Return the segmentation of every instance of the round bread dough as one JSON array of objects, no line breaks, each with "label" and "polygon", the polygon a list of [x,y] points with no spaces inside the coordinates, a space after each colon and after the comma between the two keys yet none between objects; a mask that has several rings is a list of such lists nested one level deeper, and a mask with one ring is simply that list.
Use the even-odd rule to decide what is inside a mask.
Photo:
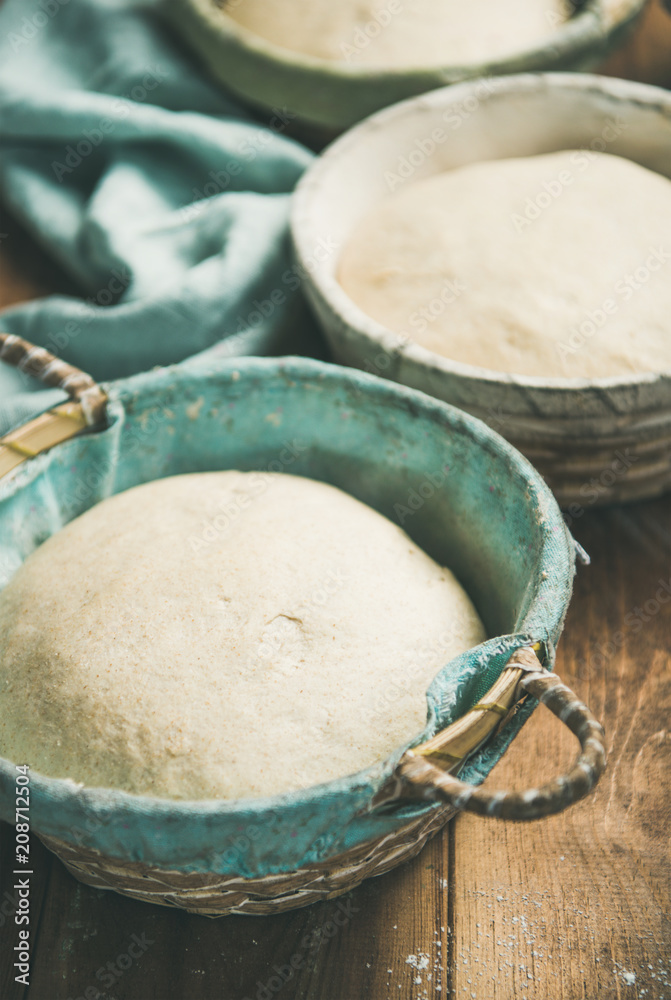
[{"label": "round bread dough", "polygon": [[550,39],[555,29],[566,21],[567,0],[403,0],[340,0],[336,3],[325,0],[229,0],[224,9],[231,18],[255,34],[285,49],[326,60],[370,66],[396,68],[456,65],[487,62],[532,48]]},{"label": "round bread dough", "polygon": [[393,332],[453,360],[508,373],[563,378],[614,376],[671,370],[671,181],[618,156],[581,150],[475,164],[406,184],[380,203],[358,224],[342,252],[338,277],[343,289],[363,311]]},{"label": "round bread dough", "polygon": [[142,485],[103,501],[59,531],[29,557],[0,595],[0,755],[51,776],[148,795],[178,799],[228,798],[269,795],[309,786],[361,770],[420,732],[426,722],[426,688],[439,669],[453,657],[486,638],[474,606],[454,577],[416,546],[399,527],[359,501],[329,485],[290,475],[228,471],[178,476]]}]

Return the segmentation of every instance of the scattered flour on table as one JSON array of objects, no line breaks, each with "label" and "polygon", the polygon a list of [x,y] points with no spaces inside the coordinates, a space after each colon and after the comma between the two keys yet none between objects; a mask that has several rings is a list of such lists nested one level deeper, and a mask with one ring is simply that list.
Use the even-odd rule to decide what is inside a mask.
[{"label": "scattered flour on table", "polygon": [[[551,891],[520,891],[507,887],[502,891],[493,886],[488,890],[469,890],[464,895],[464,903],[477,900],[477,911],[487,913],[488,917],[473,924],[463,923],[458,934],[465,945],[454,948],[451,984],[447,948],[442,948],[441,933],[449,939],[453,930],[445,925],[433,931],[434,939],[417,948],[403,960],[408,974],[398,982],[389,981],[390,996],[412,996],[413,1000],[428,1000],[439,995],[476,1000],[491,1000],[493,985],[503,994],[533,1000],[541,983],[551,996],[553,985],[559,990],[560,973],[578,981],[597,969],[600,996],[616,998],[609,972],[610,962],[621,991],[621,1000],[629,996],[642,1000],[671,1000],[671,969],[663,960],[620,963],[607,953],[587,955],[590,947],[594,953],[604,940],[603,927],[611,927],[614,933],[620,924],[617,914],[611,914],[607,906],[595,901],[590,911],[558,901]],[[638,936],[642,954],[659,946],[658,936],[652,928]],[[445,879],[439,878],[441,888]]]}]

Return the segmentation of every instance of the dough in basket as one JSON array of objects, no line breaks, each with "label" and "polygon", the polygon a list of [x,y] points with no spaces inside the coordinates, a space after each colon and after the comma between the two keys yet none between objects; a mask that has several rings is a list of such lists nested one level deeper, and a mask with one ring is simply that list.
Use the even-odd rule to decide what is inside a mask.
[{"label": "dough in basket", "polygon": [[325,0],[229,0],[224,10],[237,22],[255,34],[285,49],[326,60],[369,66],[394,68],[456,65],[500,59],[551,41],[554,30],[564,22],[570,7],[566,0],[340,0],[336,3]]},{"label": "dough in basket", "polygon": [[498,371],[544,377],[585,378],[671,370],[671,180],[618,156],[584,150],[567,151],[543,155],[478,163],[415,181],[402,182],[360,221],[345,246],[339,265],[339,280],[347,294],[364,312],[397,335],[453,360]]},{"label": "dough in basket", "polygon": [[356,771],[380,759],[422,730],[426,717],[425,689],[438,670],[456,655],[486,638],[475,608],[455,578],[420,550],[397,525],[342,491],[322,483],[290,475],[231,471],[179,476],[142,485],[101,502],[46,541],[28,559],[0,595],[0,755],[49,775],[149,795],[179,799],[222,798],[268,795],[312,785]]}]

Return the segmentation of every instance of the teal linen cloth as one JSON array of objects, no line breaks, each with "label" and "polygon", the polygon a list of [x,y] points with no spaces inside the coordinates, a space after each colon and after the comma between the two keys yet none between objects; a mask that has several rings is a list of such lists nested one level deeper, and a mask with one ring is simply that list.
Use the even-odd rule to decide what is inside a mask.
[{"label": "teal linen cloth", "polygon": [[[0,315],[0,328],[44,346],[99,379],[116,379],[207,351],[216,356],[289,353],[305,347],[300,337],[316,336],[305,311],[288,250],[288,206],[290,194],[312,154],[282,134],[290,117],[280,108],[264,123],[255,122],[203,75],[163,23],[156,0],[6,0],[0,6],[0,200],[77,282],[83,299],[59,294],[9,308]],[[0,364],[0,434],[63,397]]]}]

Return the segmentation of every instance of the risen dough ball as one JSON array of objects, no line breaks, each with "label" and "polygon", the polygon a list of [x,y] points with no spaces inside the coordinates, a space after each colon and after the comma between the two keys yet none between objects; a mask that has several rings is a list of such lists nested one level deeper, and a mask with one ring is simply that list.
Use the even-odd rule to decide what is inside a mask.
[{"label": "risen dough ball", "polygon": [[289,475],[224,472],[180,476],[140,486],[98,504],[36,549],[0,596],[0,754],[48,775],[150,795],[180,799],[269,795],[315,784],[356,771],[381,758],[423,729],[426,716],[425,689],[448,659],[485,639],[483,628],[468,597],[449,571],[440,567],[386,518],[334,487]]},{"label": "risen dough ball", "polygon": [[457,65],[499,59],[549,41],[555,29],[566,20],[567,0],[339,0],[335,3],[328,0],[230,0],[225,9],[234,20],[257,35],[285,49],[326,60],[389,68]]},{"label": "risen dough ball", "polygon": [[618,156],[582,151],[564,151],[548,155],[479,163],[404,185],[373,209],[357,226],[342,254],[338,277],[345,291],[361,309],[390,330],[452,360],[505,372],[550,377],[596,377],[671,370],[671,181]]}]

